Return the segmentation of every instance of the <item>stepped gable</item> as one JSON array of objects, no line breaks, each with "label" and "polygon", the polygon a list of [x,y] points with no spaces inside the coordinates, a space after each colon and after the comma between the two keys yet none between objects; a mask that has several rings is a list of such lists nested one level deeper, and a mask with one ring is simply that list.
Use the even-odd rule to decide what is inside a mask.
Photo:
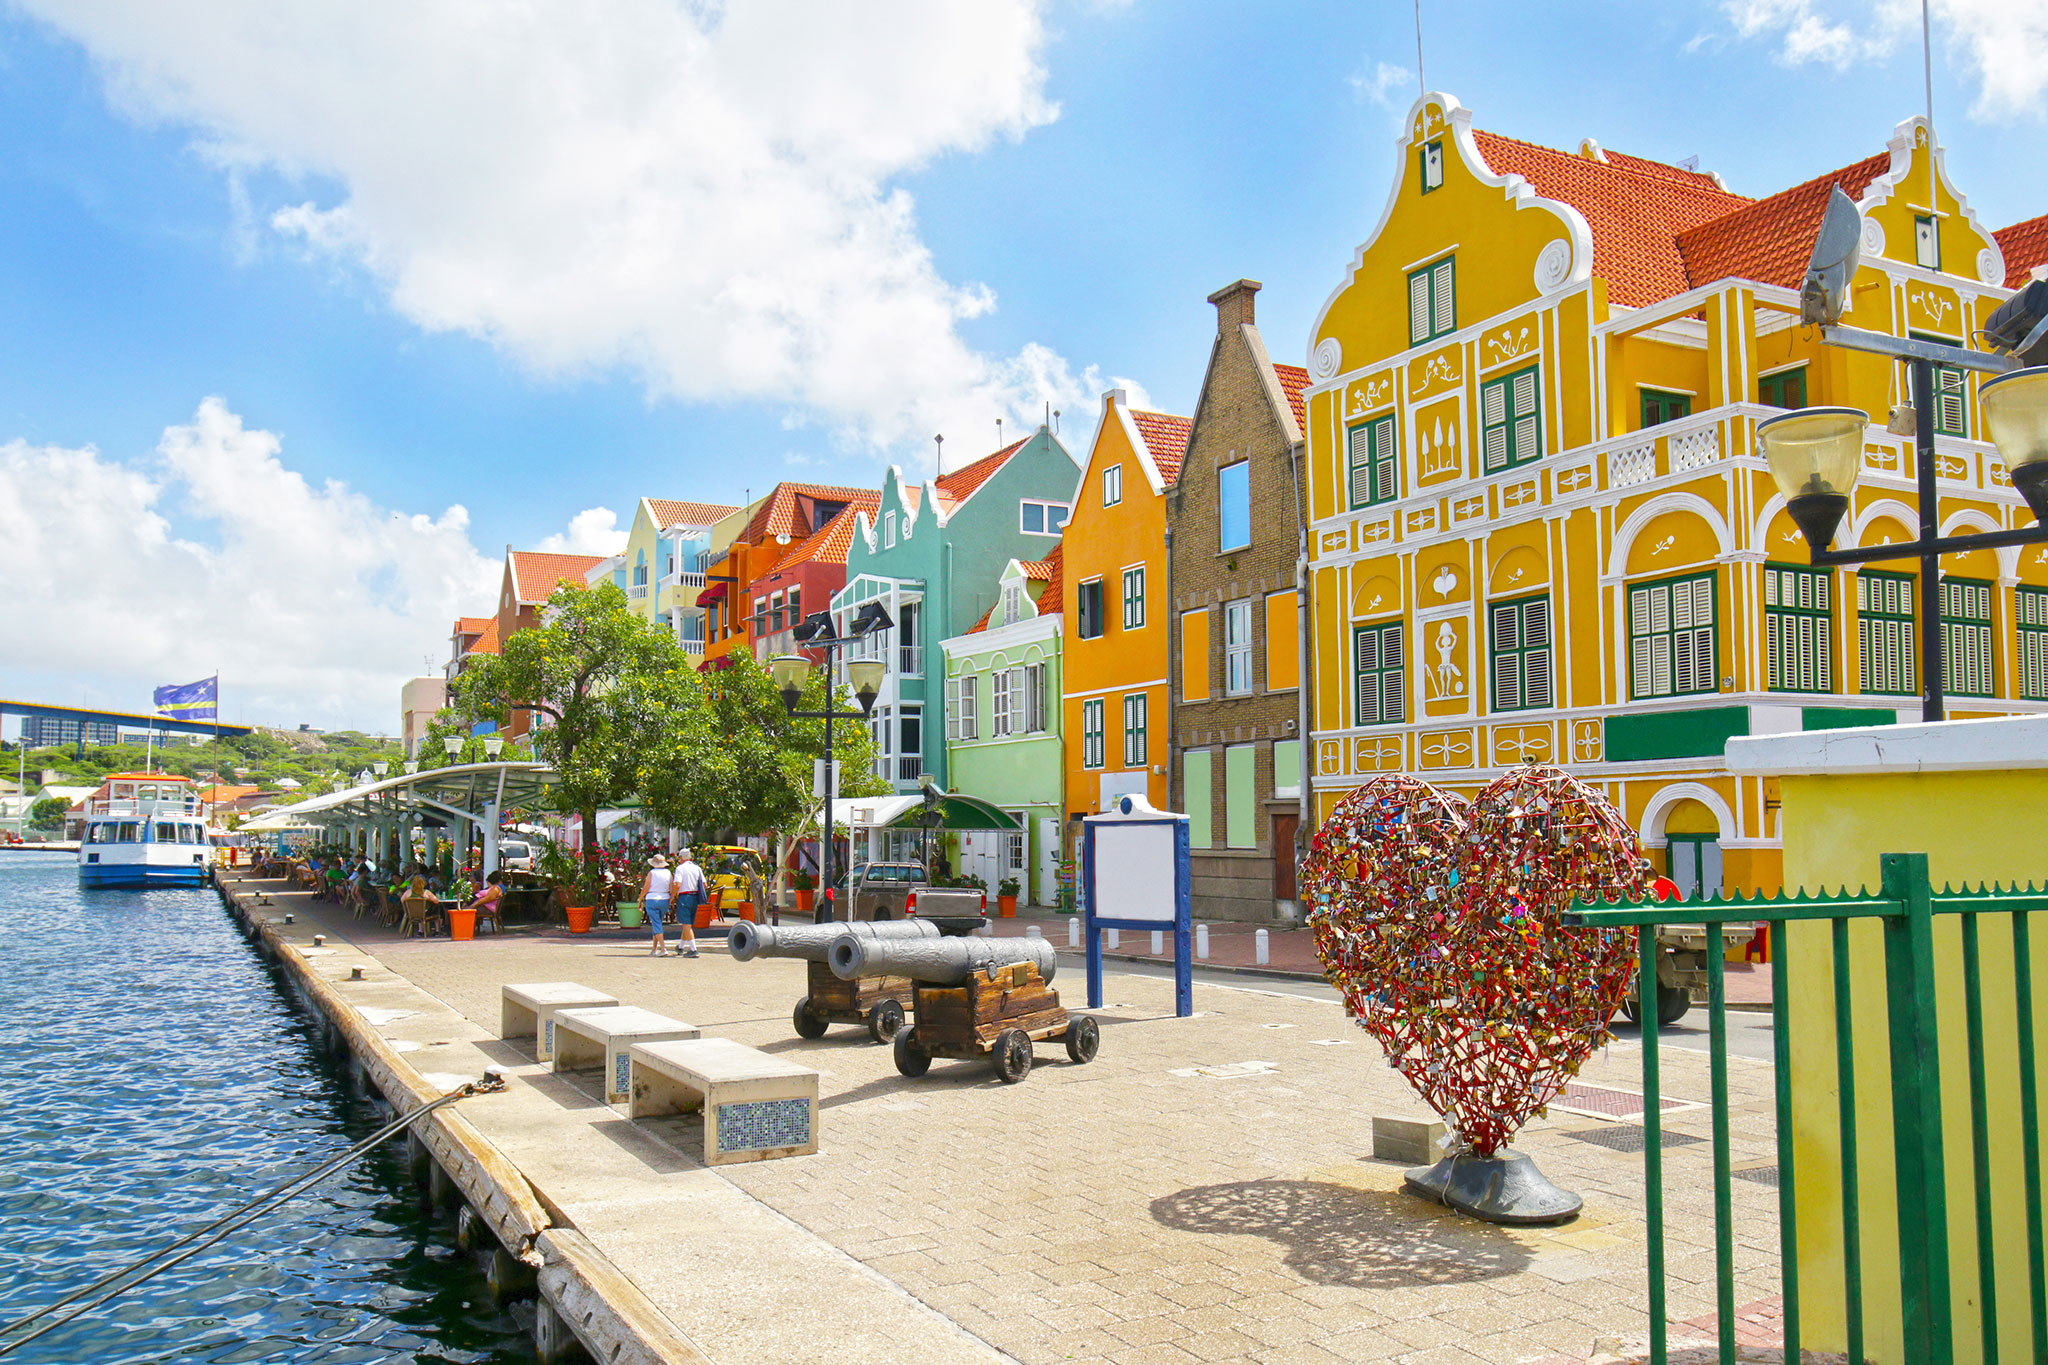
[{"label": "stepped gable", "polygon": [[1594,239],[1593,273],[1606,281],[1610,303],[1639,307],[1685,291],[1694,283],[1678,246],[1678,235],[1751,204],[1750,198],[1729,192],[1711,175],[1620,153],[1574,154],[1475,129],[1471,135],[1480,154],[1493,173],[1521,175],[1541,196],[1569,204],[1585,219]]},{"label": "stepped gable", "polygon": [[941,510],[948,514],[971,497],[984,483],[1001,469],[1015,453],[1027,443],[1027,437],[947,474],[942,475],[933,480],[937,501]]},{"label": "stepped gable", "polygon": [[2048,265],[2048,214],[2007,226],[1994,233],[2006,265],[2005,288],[2017,290],[2030,282],[2034,271]]}]

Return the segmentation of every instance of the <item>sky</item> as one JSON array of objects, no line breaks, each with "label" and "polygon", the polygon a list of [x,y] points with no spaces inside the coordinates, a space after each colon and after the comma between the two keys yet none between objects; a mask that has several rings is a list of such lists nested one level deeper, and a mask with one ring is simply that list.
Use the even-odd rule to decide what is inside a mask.
[{"label": "sky", "polygon": [[[1276,360],[1301,362],[1311,321],[1385,201],[1399,125],[1421,87],[1410,0],[1275,4],[1213,0],[874,0],[532,0],[302,0],[0,0],[0,696],[146,710],[152,686],[220,672],[228,720],[396,731],[399,683],[445,660],[452,618],[490,606],[506,548],[615,549],[641,495],[737,503],[785,478],[874,486],[889,463],[928,474],[938,433],[951,469],[1058,410],[1061,439],[1085,453],[1105,388],[1174,412],[1192,408],[1216,323],[1205,296],[1237,278],[1259,279],[1258,323]],[[1582,142],[1716,170],[1739,192],[1762,196],[1870,154],[1924,104],[1918,4],[1808,0],[1584,4],[1424,0],[1421,70],[1491,131],[1559,147]],[[2048,121],[2048,0],[1933,0],[1933,108],[1953,178],[1993,227],[2048,212],[2037,164]]]}]

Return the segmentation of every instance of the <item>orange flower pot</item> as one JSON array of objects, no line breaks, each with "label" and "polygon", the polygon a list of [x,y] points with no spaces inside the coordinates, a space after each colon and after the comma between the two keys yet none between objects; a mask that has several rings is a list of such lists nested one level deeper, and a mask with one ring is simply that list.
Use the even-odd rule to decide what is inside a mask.
[{"label": "orange flower pot", "polygon": [[798,889],[795,893],[797,905],[800,912],[806,915],[813,914],[816,893],[814,889]]},{"label": "orange flower pot", "polygon": [[570,933],[581,934],[590,932],[595,906],[575,906],[566,907]]},{"label": "orange flower pot", "polygon": [[473,908],[459,907],[451,907],[447,912],[449,921],[451,938],[460,941],[474,939],[476,912]]},{"label": "orange flower pot", "polygon": [[699,906],[693,927],[700,929],[705,929],[711,926],[716,915],[716,911],[708,904]]},{"label": "orange flower pot", "polygon": [[1015,917],[1017,898],[1013,895],[998,895],[999,917]]}]

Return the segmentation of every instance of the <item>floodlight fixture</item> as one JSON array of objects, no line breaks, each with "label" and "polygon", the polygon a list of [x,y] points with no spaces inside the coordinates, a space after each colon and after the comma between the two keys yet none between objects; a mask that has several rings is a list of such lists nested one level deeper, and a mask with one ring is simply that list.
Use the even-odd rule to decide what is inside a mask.
[{"label": "floodlight fixture", "polygon": [[1832,189],[1801,289],[1801,323],[1833,326],[1839,322],[1849,300],[1849,287],[1859,267],[1863,219],[1854,202],[1837,183]]},{"label": "floodlight fixture", "polygon": [[821,610],[808,616],[792,630],[792,637],[796,643],[824,645],[837,639],[830,612]]},{"label": "floodlight fixture", "polygon": [[2036,279],[1992,312],[1982,331],[1983,338],[1993,351],[2011,355],[2023,364],[2036,367],[2048,365],[2048,279]]},{"label": "floodlight fixture", "polygon": [[850,626],[851,633],[857,637],[864,637],[879,631],[891,628],[895,623],[886,608],[879,600],[865,604],[856,615]]}]

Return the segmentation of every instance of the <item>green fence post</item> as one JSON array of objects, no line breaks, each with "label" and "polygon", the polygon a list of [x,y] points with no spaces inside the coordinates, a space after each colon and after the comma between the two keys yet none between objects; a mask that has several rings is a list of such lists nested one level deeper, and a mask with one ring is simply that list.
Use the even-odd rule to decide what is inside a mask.
[{"label": "green fence post", "polygon": [[2044,1273],[2044,1249],[2039,1124],[2029,911],[2021,907],[2011,915],[2015,963],[2018,1046],[2022,1132],[2023,1179],[2026,1204],[2030,1299],[2030,1325],[2035,1359],[2048,1361],[2048,1273]]},{"label": "green fence post", "polygon": [[1990,1165],[1982,994],[1979,955],[1978,913],[1973,912],[1960,915],[1962,938],[1972,1126],[1972,1152],[1977,1240],[1980,1327],[1984,1363],[1991,1365],[1999,1360],[1997,1325],[1997,1274]]},{"label": "green fence post", "polygon": [[1953,1352],[1935,982],[1932,945],[1932,891],[1925,854],[1886,854],[1881,857],[1883,895],[1904,904],[1905,914],[1884,919],[1902,1302],[1906,1360],[1951,1365]]},{"label": "green fence post", "polygon": [[1787,1020],[1788,976],[1786,920],[1771,921],[1768,939],[1773,987],[1772,1020],[1779,1181],[1780,1261],[1786,1365],[1801,1365],[1800,1297],[1796,1211],[1790,1042]]},{"label": "green fence post", "polygon": [[1658,1051],[1658,946],[1655,925],[1638,926],[1638,1010],[1640,1020],[1644,1097],[1647,1282],[1649,1302],[1649,1358],[1651,1365],[1665,1365],[1667,1358],[1666,1289],[1662,1177],[1660,1057]]},{"label": "green fence post", "polygon": [[1863,1335],[1860,1208],[1860,1177],[1855,1076],[1854,1029],[1848,919],[1838,918],[1831,922],[1835,1005],[1845,1310],[1848,1359],[1859,1362],[1865,1359]]}]

